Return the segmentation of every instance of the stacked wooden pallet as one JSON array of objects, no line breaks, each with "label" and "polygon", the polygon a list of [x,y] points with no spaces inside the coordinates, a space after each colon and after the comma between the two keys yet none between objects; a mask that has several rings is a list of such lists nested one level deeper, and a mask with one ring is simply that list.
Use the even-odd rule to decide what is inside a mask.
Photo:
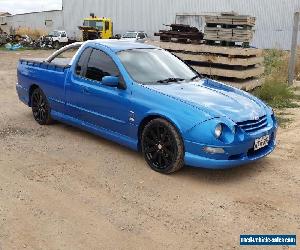
[{"label": "stacked wooden pallet", "polygon": [[236,43],[241,43],[245,46],[249,46],[249,44],[253,38],[253,32],[254,34],[253,28],[255,24],[256,19],[254,17],[242,15],[239,15],[235,13],[222,13],[221,15],[209,16],[205,16],[206,26],[204,32],[204,40],[208,41],[209,44],[217,43],[221,43],[225,45],[229,42],[229,45],[236,45]]},{"label": "stacked wooden pallet", "polygon": [[202,44],[197,45],[195,44],[180,44],[180,43],[152,41],[151,44],[165,49],[171,52],[189,64],[201,74],[212,78],[221,80],[242,89],[249,90],[261,84],[259,77],[264,73],[262,50],[253,48],[233,47],[214,46]]},{"label": "stacked wooden pallet", "polygon": [[221,15],[215,16],[205,16],[205,20],[207,24],[223,24],[241,26],[255,26],[256,19],[257,18],[246,15],[239,15],[236,13],[221,13]]},{"label": "stacked wooden pallet", "polygon": [[205,31],[204,29],[205,35],[205,40],[216,41],[221,41],[240,42],[247,42],[249,43],[253,38],[253,31],[251,30],[237,29],[229,29],[214,27],[205,27]]}]

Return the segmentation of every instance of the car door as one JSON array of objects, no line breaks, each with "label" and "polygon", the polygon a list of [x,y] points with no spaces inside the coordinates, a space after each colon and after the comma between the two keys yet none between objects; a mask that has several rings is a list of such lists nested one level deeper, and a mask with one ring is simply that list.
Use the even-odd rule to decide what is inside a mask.
[{"label": "car door", "polygon": [[[120,71],[110,55],[99,49],[94,48],[83,52],[83,59],[80,58],[74,74],[70,77],[71,81],[69,87],[69,94],[67,97],[73,113],[75,113],[83,122],[109,130],[126,135],[128,135],[128,122],[130,111],[130,102],[131,92],[127,89],[121,89],[117,87],[104,86],[101,81],[104,76],[118,76],[121,82],[123,80]],[[88,57],[85,54],[90,53]]]}]

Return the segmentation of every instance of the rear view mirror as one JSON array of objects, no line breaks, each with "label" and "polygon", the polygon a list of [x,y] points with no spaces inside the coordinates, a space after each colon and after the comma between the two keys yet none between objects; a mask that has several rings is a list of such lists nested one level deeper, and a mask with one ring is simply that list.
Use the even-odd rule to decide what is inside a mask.
[{"label": "rear view mirror", "polygon": [[118,87],[119,83],[119,78],[114,76],[105,76],[101,79],[103,80],[101,81],[103,85],[113,87]]}]

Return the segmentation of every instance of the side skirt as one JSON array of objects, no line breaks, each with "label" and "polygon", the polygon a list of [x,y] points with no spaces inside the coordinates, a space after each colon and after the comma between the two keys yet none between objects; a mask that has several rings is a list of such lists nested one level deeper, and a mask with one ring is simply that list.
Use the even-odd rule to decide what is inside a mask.
[{"label": "side skirt", "polygon": [[137,151],[138,147],[138,141],[131,138],[123,135],[94,125],[64,114],[52,110],[51,113],[52,118],[59,121],[81,129],[83,129],[89,132],[100,136],[108,140],[113,141],[126,147],[128,147],[136,151]]}]

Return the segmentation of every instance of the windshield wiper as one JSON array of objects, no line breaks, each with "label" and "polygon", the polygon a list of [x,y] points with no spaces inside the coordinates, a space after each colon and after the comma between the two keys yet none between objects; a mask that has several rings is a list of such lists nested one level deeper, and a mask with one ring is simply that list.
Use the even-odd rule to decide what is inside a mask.
[{"label": "windshield wiper", "polygon": [[194,77],[190,79],[192,81],[198,78],[200,79],[202,78],[198,75],[194,76]]},{"label": "windshield wiper", "polygon": [[158,80],[157,83],[165,83],[176,82],[183,81],[186,79],[178,78],[166,78],[168,79]]}]

